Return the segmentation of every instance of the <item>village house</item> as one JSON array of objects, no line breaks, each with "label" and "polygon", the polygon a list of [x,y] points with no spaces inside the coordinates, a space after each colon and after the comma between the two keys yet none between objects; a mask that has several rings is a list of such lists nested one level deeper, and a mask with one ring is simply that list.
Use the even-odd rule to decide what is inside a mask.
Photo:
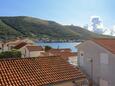
[{"label": "village house", "polygon": [[20,40],[13,40],[9,41],[1,41],[0,44],[0,52],[9,51],[15,46],[20,43]]},{"label": "village house", "polygon": [[28,44],[33,44],[35,43],[31,40],[27,38],[23,39],[18,39],[5,41],[1,41],[0,44],[0,52],[9,51],[11,51],[15,46],[19,45],[19,44],[24,42]]},{"label": "village house", "polygon": [[84,74],[78,69],[80,68],[76,68],[70,65],[70,64],[60,57],[56,57],[52,56],[53,57],[49,56],[51,57],[46,57],[30,58],[26,58],[8,59],[0,59],[0,63],[1,67],[0,72],[1,70],[1,81],[0,86],[88,86],[88,80]]},{"label": "village house", "polygon": [[42,46],[37,46],[32,44],[34,43],[30,43],[22,42],[21,43],[15,46],[14,49],[16,49],[21,52],[22,56],[20,57],[24,58],[31,57],[36,57],[41,56],[41,53],[44,52],[45,52]]},{"label": "village house", "polygon": [[41,56],[41,53],[45,52],[43,47],[41,46],[26,46],[25,49],[25,57],[37,57]]},{"label": "village house", "polygon": [[25,42],[22,42],[13,47],[13,49],[15,49],[21,52],[21,58],[25,58],[26,56],[25,47],[28,46],[32,45],[33,44],[29,44]]},{"label": "village house", "polygon": [[1,41],[0,44],[0,52],[9,51],[11,51],[14,47],[23,42],[26,42],[28,44],[33,44],[35,43],[31,40],[27,38],[23,39],[21,39],[17,38],[19,39],[5,41]]},{"label": "village house", "polygon": [[72,52],[71,49],[67,48],[64,48],[60,49],[52,49],[47,52],[51,54],[50,55],[56,56],[60,56],[61,57],[67,61],[71,64],[75,66],[77,66],[77,52]]},{"label": "village house", "polygon": [[81,70],[82,70],[92,81],[93,79],[92,84],[95,84],[92,86],[115,86],[115,73],[114,75],[115,71],[115,39],[95,39],[91,40],[88,40],[84,42],[77,46],[78,50],[78,63]]}]

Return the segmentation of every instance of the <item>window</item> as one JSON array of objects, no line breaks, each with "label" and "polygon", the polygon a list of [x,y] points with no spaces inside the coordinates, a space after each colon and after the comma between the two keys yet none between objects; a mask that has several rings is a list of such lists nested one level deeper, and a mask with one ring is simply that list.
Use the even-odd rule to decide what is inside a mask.
[{"label": "window", "polygon": [[83,66],[84,62],[84,52],[82,50],[80,53],[80,64],[82,64]]},{"label": "window", "polygon": [[80,53],[80,57],[83,57],[84,56],[84,52],[82,50]]},{"label": "window", "polygon": [[104,53],[101,53],[100,56],[100,63],[103,64],[108,64],[108,54]]},{"label": "window", "polygon": [[83,56],[83,53],[79,54],[82,56]]}]

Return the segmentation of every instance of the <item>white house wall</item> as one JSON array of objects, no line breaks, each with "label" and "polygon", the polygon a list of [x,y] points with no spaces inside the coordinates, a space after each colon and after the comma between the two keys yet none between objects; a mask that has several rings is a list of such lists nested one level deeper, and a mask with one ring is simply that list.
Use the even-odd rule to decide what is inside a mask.
[{"label": "white house wall", "polygon": [[[81,69],[91,78],[92,78],[91,73],[92,75],[91,71],[92,73],[91,69],[91,65],[92,65],[90,61],[89,60],[90,58],[93,59],[93,78],[95,82],[97,85],[98,86],[99,86],[99,82],[101,78],[107,81],[109,81],[109,86],[115,86],[115,73],[114,75],[115,71],[115,54],[113,54],[104,48],[97,44],[91,41],[87,41],[85,42],[81,45],[79,46],[78,53],[78,62]],[[108,60],[108,64],[100,64],[100,54],[101,54],[103,53],[108,54],[109,59]],[[83,51],[84,53],[84,57],[83,61],[84,59],[84,63],[82,66],[80,63],[80,57],[79,59],[80,55],[80,51]],[[104,69],[101,69],[102,68]]]},{"label": "white house wall", "polygon": [[30,57],[37,57],[41,55],[41,52],[45,52],[43,51],[31,51],[30,53]]}]

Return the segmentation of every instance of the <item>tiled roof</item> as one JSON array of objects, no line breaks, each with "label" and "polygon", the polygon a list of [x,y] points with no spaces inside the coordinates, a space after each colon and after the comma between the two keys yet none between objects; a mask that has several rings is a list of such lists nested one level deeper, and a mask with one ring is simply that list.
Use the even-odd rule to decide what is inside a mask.
[{"label": "tiled roof", "polygon": [[29,51],[43,51],[43,47],[41,46],[26,46]]},{"label": "tiled roof", "polygon": [[52,49],[48,51],[50,53],[54,55],[54,56],[58,56],[63,57],[66,59],[68,59],[68,57],[77,56],[77,53],[73,52],[70,51],[72,50],[68,48],[66,49]]},{"label": "tiled roof", "polygon": [[70,80],[78,79],[78,80],[86,78],[86,76],[77,68],[75,68],[68,63],[64,60],[62,58],[56,57],[38,57],[40,58],[35,58],[13,59],[0,60],[0,72],[1,76],[0,77],[1,81],[0,86],[43,86],[48,84],[51,83],[53,84],[56,83],[63,81]]},{"label": "tiled roof", "polygon": [[100,45],[105,48],[111,52],[115,54],[115,39],[93,39],[94,42]]},{"label": "tiled roof", "polygon": [[19,49],[23,47],[27,44],[26,42],[22,42],[20,43],[13,48],[15,49]]},{"label": "tiled roof", "polygon": [[72,52],[61,52],[59,53],[61,57],[67,57],[78,56]]},{"label": "tiled roof", "polygon": [[69,48],[64,48],[62,49],[52,49],[48,51],[50,52],[71,52],[71,49]]},{"label": "tiled roof", "polygon": [[[45,57],[45,56],[55,56],[55,55],[52,54],[48,52],[41,52],[40,54],[42,55],[40,55],[40,58],[41,56]],[[57,56],[57,55],[56,56]]]},{"label": "tiled roof", "polygon": [[70,58],[77,57],[77,53],[75,52],[52,52],[54,53],[47,52],[43,52],[42,51],[41,56],[45,57],[43,56],[58,56],[66,60],[68,60]]}]

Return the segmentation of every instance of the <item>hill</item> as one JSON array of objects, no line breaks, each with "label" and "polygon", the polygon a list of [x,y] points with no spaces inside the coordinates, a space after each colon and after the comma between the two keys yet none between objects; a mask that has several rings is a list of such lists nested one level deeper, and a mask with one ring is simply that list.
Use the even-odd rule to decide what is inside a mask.
[{"label": "hill", "polygon": [[96,38],[103,37],[110,37],[108,36],[100,35],[89,31],[80,27],[76,26],[72,26],[71,24],[71,26],[63,25],[57,23],[53,21],[44,20],[36,18],[24,16],[18,16],[16,17],[0,17],[0,39],[9,39],[21,36],[22,37],[27,37],[42,38],[47,37],[45,38],[56,39],[63,39],[70,40],[77,39],[75,40],[80,39]]}]

